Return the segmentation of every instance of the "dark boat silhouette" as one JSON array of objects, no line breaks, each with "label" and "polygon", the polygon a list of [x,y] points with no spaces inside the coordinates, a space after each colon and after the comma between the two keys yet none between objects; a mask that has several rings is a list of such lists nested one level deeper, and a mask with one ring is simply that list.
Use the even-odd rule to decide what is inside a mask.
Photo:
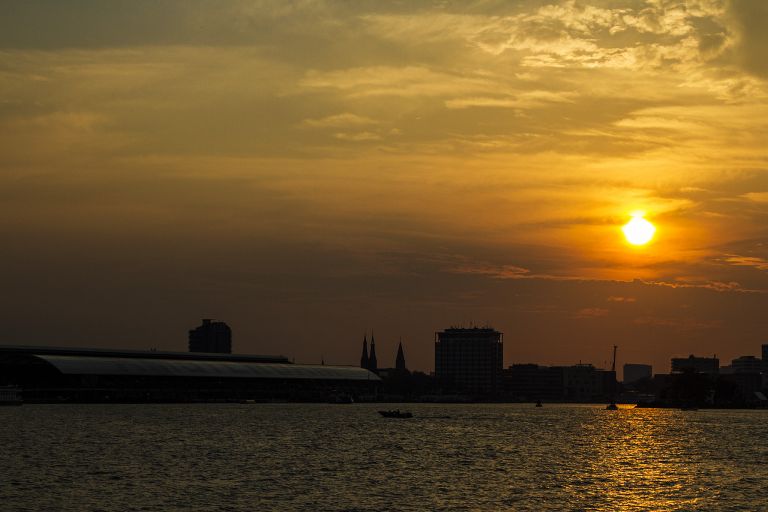
[{"label": "dark boat silhouette", "polygon": [[534,405],[537,407],[543,407],[543,405],[541,401],[542,400],[537,400],[536,404]]},{"label": "dark boat silhouette", "polygon": [[408,412],[402,412],[398,409],[396,410],[382,410],[378,411],[381,416],[388,418],[411,418],[413,417],[412,413]]}]

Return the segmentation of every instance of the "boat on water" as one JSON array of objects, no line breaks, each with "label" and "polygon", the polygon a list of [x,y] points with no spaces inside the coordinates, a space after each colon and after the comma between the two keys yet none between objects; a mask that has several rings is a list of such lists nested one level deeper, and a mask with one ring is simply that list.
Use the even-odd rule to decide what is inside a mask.
[{"label": "boat on water", "polygon": [[399,418],[403,419],[408,418],[412,418],[413,416],[411,412],[404,411],[402,412],[398,409],[396,410],[382,410],[378,411],[381,416],[388,418]]},{"label": "boat on water", "polygon": [[611,402],[606,408],[606,410],[618,410],[618,407],[616,403],[615,402]]},{"label": "boat on water", "polygon": [[4,386],[0,388],[0,406],[4,406],[9,405],[19,406],[23,404],[22,396],[21,395],[21,391],[18,387],[12,386]]},{"label": "boat on water", "polygon": [[535,407],[543,407],[543,405],[541,401],[542,400],[537,400],[536,405],[535,403]]}]

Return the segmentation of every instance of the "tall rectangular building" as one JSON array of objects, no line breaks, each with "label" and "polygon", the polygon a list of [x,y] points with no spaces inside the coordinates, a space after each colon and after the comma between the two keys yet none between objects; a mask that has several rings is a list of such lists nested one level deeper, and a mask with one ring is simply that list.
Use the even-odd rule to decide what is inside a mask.
[{"label": "tall rectangular building", "polygon": [[496,395],[502,390],[503,346],[503,334],[491,328],[450,328],[435,334],[435,377],[445,392],[477,395]]},{"label": "tall rectangular building", "polygon": [[201,325],[194,329],[189,331],[189,352],[216,353],[231,353],[231,329],[226,323],[209,319],[203,319]]}]

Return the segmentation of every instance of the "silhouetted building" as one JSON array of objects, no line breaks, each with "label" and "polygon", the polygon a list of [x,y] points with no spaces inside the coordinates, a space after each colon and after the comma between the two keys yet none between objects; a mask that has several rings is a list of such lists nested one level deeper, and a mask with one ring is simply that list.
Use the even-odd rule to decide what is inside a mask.
[{"label": "silhouetted building", "polygon": [[540,400],[552,402],[564,400],[564,368],[540,366],[536,364],[514,364],[503,371],[503,384],[506,395],[512,400],[533,401]]},{"label": "silhouetted building", "polygon": [[599,369],[590,364],[579,364],[563,368],[563,377],[565,389],[565,399],[569,401],[580,402],[600,402],[610,400],[611,396],[615,389],[616,381],[615,371],[611,371]]},{"label": "silhouetted building", "polygon": [[719,372],[719,359],[715,357],[697,357],[690,354],[688,358],[671,358],[671,369],[673,373],[689,372],[700,373],[711,375],[717,375]]},{"label": "silhouetted building", "polygon": [[194,329],[189,331],[189,351],[203,353],[231,353],[231,329],[226,323],[209,319],[202,319],[202,325]]},{"label": "silhouetted building", "polygon": [[396,370],[403,371],[407,371],[406,366],[404,354],[402,345],[401,341],[398,346],[398,349],[396,358],[395,365]]},{"label": "silhouetted building", "polygon": [[741,356],[732,360],[731,365],[734,374],[743,374],[747,373],[754,374],[759,374],[762,369],[762,360],[754,356]]},{"label": "silhouetted building", "polygon": [[368,370],[372,371],[372,372],[376,373],[378,368],[377,359],[375,348],[375,341],[373,333],[372,334],[370,349],[370,353],[369,357]]},{"label": "silhouetted building", "polygon": [[445,392],[478,395],[492,395],[502,392],[501,380],[503,360],[503,334],[491,328],[451,328],[435,334],[435,374],[439,384]]},{"label": "silhouetted building", "polygon": [[365,334],[364,337],[360,362],[360,367],[363,368],[368,369],[369,365],[369,360],[367,344],[367,338]]},{"label": "silhouetted building", "polygon": [[623,382],[626,384],[632,383],[644,379],[648,379],[652,378],[652,365],[643,364],[627,363],[623,365]]},{"label": "silhouetted building", "polygon": [[291,364],[284,356],[234,355],[229,354],[64,348],[58,347],[0,346],[0,384],[21,386],[25,402],[178,402],[255,400],[328,401],[342,394],[357,399],[375,396],[381,385],[381,380],[366,369],[351,367]]},{"label": "silhouetted building", "polygon": [[[761,392],[763,388],[762,383],[762,377],[759,372],[734,372],[733,374],[721,376],[720,380],[725,383],[732,384],[732,396],[728,397],[731,400],[746,403],[751,403],[759,401],[757,393]],[[721,388],[726,387],[721,385]]]}]

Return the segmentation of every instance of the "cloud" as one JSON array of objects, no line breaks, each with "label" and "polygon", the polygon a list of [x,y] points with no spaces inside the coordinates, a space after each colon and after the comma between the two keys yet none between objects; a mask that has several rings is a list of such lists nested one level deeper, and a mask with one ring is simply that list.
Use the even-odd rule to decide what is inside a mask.
[{"label": "cloud", "polygon": [[610,302],[631,303],[637,302],[635,297],[633,297],[613,296],[609,296],[607,300]]},{"label": "cloud", "polygon": [[680,331],[707,330],[718,328],[723,324],[718,320],[712,320],[704,321],[693,318],[668,318],[653,316],[644,316],[633,319],[633,323],[637,325],[644,325],[671,328]]},{"label": "cloud", "polygon": [[378,134],[372,132],[365,131],[361,132],[350,133],[344,132],[335,133],[334,137],[340,140],[356,142],[381,140],[382,137]]},{"label": "cloud", "polygon": [[[461,40],[483,52],[495,56],[513,53],[520,56],[523,65],[529,67],[560,67],[615,68],[660,67],[678,64],[685,65],[700,62],[704,53],[709,58],[721,54],[728,46],[727,32],[721,21],[724,10],[715,3],[699,2],[684,6],[674,6],[653,2],[641,3],[636,7],[605,8],[572,1],[566,1],[530,9],[519,9],[499,15],[463,14],[455,13],[413,15],[368,15],[364,18],[379,36],[396,40],[413,40],[433,42]],[[710,31],[701,34],[698,25],[705,19],[710,25]],[[617,45],[613,41],[621,41],[624,45]]]},{"label": "cloud", "polygon": [[768,17],[768,4],[761,0],[730,0],[727,5],[730,18],[733,22],[733,29],[735,33],[736,41],[735,49],[737,62],[749,72],[764,78],[768,76],[768,61],[765,56],[768,51],[768,33],[765,26],[765,21]]},{"label": "cloud", "polygon": [[763,258],[757,257],[733,255],[730,255],[723,260],[732,265],[750,267],[763,271],[768,271],[768,260]]},{"label": "cloud", "polygon": [[573,318],[595,318],[607,316],[610,312],[609,310],[604,308],[593,307],[591,308],[583,308],[576,312],[573,316]]},{"label": "cloud", "polygon": [[382,96],[437,96],[454,95],[462,93],[493,92],[496,87],[493,81],[481,74],[465,73],[449,73],[433,70],[423,66],[369,66],[330,71],[310,70],[299,83],[300,87],[312,89],[339,89],[354,98]]},{"label": "cloud", "polygon": [[711,281],[688,281],[680,279],[675,281],[642,281],[646,284],[672,288],[693,288],[706,289],[718,292],[760,293],[768,293],[768,290],[752,289],[744,288],[740,283],[733,281],[729,282]]},{"label": "cloud", "polygon": [[750,201],[760,203],[764,203],[768,202],[768,192],[750,192],[744,194],[741,196]]},{"label": "cloud", "polygon": [[486,276],[498,279],[519,279],[533,277],[528,269],[512,265],[496,265],[477,263],[467,263],[455,266],[448,269],[449,272],[463,274],[468,274]]},{"label": "cloud", "polygon": [[527,109],[540,107],[562,103],[572,103],[577,94],[572,92],[529,91],[510,97],[469,97],[452,99],[445,102],[446,107],[450,109],[461,109],[473,107],[493,107],[508,108]]},{"label": "cloud", "polygon": [[338,128],[370,125],[377,124],[377,121],[367,117],[349,113],[343,113],[316,119],[306,119],[301,122],[303,126],[314,128]]}]

